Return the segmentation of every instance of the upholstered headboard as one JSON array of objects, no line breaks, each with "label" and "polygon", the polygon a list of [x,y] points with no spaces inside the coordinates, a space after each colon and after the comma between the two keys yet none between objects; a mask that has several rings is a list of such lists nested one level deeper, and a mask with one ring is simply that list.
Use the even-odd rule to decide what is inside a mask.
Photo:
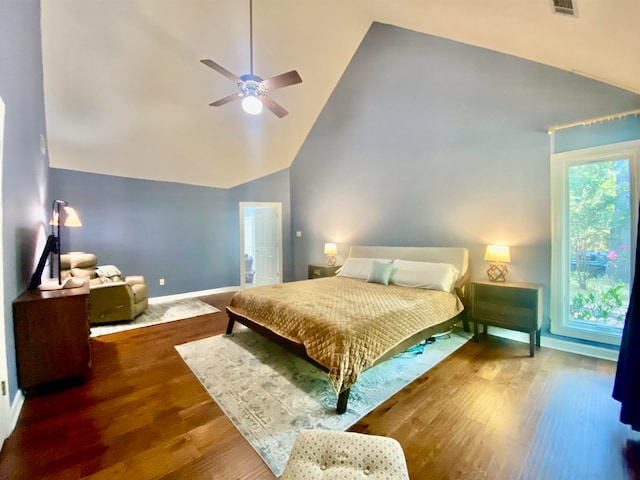
[{"label": "upholstered headboard", "polygon": [[450,247],[407,247],[385,246],[351,246],[349,252],[349,257],[362,258],[374,258],[397,259],[413,261],[420,261],[438,263],[446,263],[454,265],[459,271],[461,276],[465,274],[468,268],[469,260],[469,254],[468,249],[464,248]]}]

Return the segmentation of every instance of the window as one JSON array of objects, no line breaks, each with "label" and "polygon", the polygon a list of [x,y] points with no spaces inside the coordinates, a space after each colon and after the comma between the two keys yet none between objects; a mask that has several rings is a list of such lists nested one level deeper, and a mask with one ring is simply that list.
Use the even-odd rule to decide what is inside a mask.
[{"label": "window", "polygon": [[636,237],[640,151],[640,140],[555,154],[551,156],[552,229],[551,306],[550,312],[552,333],[588,340],[619,345],[633,277]]}]

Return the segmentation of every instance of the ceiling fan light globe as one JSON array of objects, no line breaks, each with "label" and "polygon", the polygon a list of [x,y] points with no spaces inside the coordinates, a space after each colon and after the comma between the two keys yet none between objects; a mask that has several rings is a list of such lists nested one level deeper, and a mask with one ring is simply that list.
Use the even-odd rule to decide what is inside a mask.
[{"label": "ceiling fan light globe", "polygon": [[256,97],[252,95],[248,95],[243,98],[242,103],[242,107],[245,112],[252,115],[257,115],[261,113],[263,108],[262,102]]}]

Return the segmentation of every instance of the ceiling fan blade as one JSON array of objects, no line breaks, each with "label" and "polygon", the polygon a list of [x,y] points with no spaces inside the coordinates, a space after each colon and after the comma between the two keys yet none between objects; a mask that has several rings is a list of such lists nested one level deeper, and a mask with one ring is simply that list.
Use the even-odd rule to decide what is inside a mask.
[{"label": "ceiling fan blade", "polygon": [[301,78],[297,71],[294,70],[262,81],[262,85],[268,90],[273,90],[291,85],[297,84],[302,82]]},{"label": "ceiling fan blade", "polygon": [[218,64],[208,59],[204,59],[200,62],[206,65],[230,79],[236,83],[241,83],[242,81],[241,79]]},{"label": "ceiling fan blade", "polygon": [[225,104],[229,103],[235,100],[242,98],[243,94],[239,92],[234,94],[233,94],[226,97],[210,104],[210,106],[221,106]]},{"label": "ceiling fan blade", "polygon": [[264,95],[260,97],[260,99],[264,106],[277,116],[281,118],[287,115],[289,112],[282,107],[277,103],[269,97]]}]

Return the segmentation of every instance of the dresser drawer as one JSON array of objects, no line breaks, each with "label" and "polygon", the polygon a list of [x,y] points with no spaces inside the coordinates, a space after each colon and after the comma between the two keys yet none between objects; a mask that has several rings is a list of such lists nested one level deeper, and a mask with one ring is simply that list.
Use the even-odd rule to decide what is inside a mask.
[{"label": "dresser drawer", "polygon": [[526,328],[537,329],[537,315],[535,309],[512,304],[504,304],[482,301],[476,301],[473,306],[473,317],[482,320],[490,321],[498,326],[500,325]]}]

